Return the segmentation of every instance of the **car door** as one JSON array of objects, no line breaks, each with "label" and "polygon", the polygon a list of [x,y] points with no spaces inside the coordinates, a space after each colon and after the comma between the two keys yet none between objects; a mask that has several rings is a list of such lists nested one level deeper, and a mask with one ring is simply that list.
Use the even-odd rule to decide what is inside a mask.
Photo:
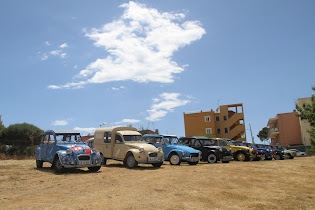
[{"label": "car door", "polygon": [[125,158],[126,146],[122,138],[123,137],[118,134],[116,134],[115,139],[113,151],[113,158],[119,160],[123,160]]},{"label": "car door", "polygon": [[201,143],[198,139],[193,139],[191,142],[191,147],[192,147],[197,150],[201,151],[203,154],[205,152],[203,147]]},{"label": "car door", "polygon": [[47,135],[43,136],[43,139],[40,146],[41,150],[40,151],[41,160],[46,161],[47,161],[47,154],[46,156],[48,144],[49,138],[49,134],[45,134]]},{"label": "car door", "polygon": [[161,147],[163,150],[165,160],[167,158],[169,154],[169,150],[166,145],[164,140],[162,136],[161,138],[160,136],[158,137],[154,137],[154,138],[153,142],[154,141],[153,145],[158,148]]},{"label": "car door", "polygon": [[47,146],[46,155],[46,157],[47,161],[52,163],[54,156],[55,155],[57,150],[55,138],[53,134],[51,133],[49,133],[49,138]]}]

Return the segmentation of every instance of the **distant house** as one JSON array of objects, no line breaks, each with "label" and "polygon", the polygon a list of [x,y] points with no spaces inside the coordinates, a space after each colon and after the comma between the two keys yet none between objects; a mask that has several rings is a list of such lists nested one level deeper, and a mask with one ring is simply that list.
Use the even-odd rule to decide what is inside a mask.
[{"label": "distant house", "polygon": [[[271,145],[292,146],[300,146],[298,145],[310,146],[310,136],[307,131],[310,127],[309,123],[300,119],[300,118],[296,116],[296,111],[288,113],[277,114],[275,118],[270,118],[267,125],[270,129],[268,137],[271,139]],[[297,100],[297,103],[301,108],[304,103],[311,103],[311,98],[303,98]]]},{"label": "distant house", "polygon": [[246,141],[246,136],[244,118],[243,104],[241,103],[239,104],[223,105],[215,111],[212,110],[208,111],[204,111],[189,113],[184,113],[185,134],[187,137],[194,136],[201,136],[212,135],[219,138],[225,138],[242,141]]}]

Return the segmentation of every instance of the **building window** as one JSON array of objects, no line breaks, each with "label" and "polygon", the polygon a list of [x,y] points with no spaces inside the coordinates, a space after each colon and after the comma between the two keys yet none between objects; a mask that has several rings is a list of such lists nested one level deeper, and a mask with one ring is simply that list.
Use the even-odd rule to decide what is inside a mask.
[{"label": "building window", "polygon": [[228,133],[228,128],[225,128],[225,133]]},{"label": "building window", "polygon": [[206,128],[206,134],[212,134],[212,128]]},{"label": "building window", "polygon": [[227,117],[226,116],[223,117],[224,119],[225,122],[227,119]]},{"label": "building window", "polygon": [[220,120],[219,116],[216,116],[216,121],[219,121]]},{"label": "building window", "polygon": [[204,119],[205,117],[205,122],[210,122],[211,120],[210,116],[205,116]]},{"label": "building window", "polygon": [[217,129],[217,134],[220,134],[220,129]]}]

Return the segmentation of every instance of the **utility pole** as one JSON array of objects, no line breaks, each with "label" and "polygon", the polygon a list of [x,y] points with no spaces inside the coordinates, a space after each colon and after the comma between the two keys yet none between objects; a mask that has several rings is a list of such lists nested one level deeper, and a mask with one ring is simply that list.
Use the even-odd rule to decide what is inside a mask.
[{"label": "utility pole", "polygon": [[255,145],[254,138],[252,132],[251,126],[250,123],[249,123],[251,135],[252,139],[252,143],[254,143]]}]

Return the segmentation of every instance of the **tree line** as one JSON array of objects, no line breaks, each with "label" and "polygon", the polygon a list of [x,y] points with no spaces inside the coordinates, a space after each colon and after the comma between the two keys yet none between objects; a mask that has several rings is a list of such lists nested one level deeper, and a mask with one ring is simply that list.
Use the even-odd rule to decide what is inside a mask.
[{"label": "tree line", "polygon": [[37,147],[40,143],[42,135],[44,131],[34,125],[26,123],[17,124],[13,124],[6,127],[4,126],[0,115],[0,153],[1,153],[7,156],[14,156],[12,155],[21,156],[34,156]]}]

